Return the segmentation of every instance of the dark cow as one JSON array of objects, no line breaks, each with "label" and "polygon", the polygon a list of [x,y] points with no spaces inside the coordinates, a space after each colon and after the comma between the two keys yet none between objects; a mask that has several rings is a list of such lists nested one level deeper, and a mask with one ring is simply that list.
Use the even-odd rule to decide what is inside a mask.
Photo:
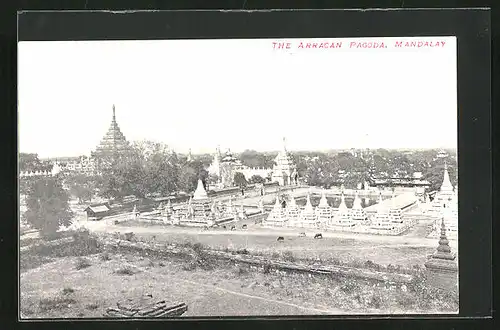
[{"label": "dark cow", "polygon": [[247,229],[247,225],[245,223],[243,226],[242,224],[242,229]]},{"label": "dark cow", "polygon": [[277,241],[280,242],[284,242],[284,237],[281,236],[277,238]]},{"label": "dark cow", "polygon": [[301,232],[300,234],[299,232],[299,237],[306,237],[306,233],[305,232]]},{"label": "dark cow", "polygon": [[317,233],[319,234],[315,234],[314,239],[322,239],[323,238],[321,233]]},{"label": "dark cow", "polygon": [[231,231],[232,231],[236,230],[236,226],[232,225],[234,226],[231,226]]},{"label": "dark cow", "polygon": [[222,229],[223,227],[223,229],[227,229],[225,225],[223,225]]}]

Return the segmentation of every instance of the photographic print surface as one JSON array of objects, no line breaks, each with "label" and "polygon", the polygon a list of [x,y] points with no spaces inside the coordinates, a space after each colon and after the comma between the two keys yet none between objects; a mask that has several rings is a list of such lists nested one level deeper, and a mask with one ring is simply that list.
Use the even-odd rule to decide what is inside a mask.
[{"label": "photographic print surface", "polygon": [[399,38],[158,40],[154,41],[104,41],[20,42],[18,46],[19,199],[20,213],[20,319],[59,318],[145,318],[178,317],[393,314],[458,314],[458,225],[456,37],[403,37]]}]

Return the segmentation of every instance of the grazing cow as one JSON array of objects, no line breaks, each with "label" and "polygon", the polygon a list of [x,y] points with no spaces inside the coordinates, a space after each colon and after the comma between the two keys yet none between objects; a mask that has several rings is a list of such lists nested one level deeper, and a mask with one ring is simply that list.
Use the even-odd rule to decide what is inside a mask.
[{"label": "grazing cow", "polygon": [[115,225],[120,223],[119,222],[118,220],[114,220],[114,223]]},{"label": "grazing cow", "polygon": [[300,234],[299,232],[299,237],[306,237],[306,233],[305,232],[301,232]]},{"label": "grazing cow", "polygon": [[232,227],[231,225],[231,231],[237,230],[235,229],[237,228],[233,225]]},{"label": "grazing cow", "polygon": [[278,243],[279,242],[283,242],[284,241],[284,237],[281,236],[277,238]]},{"label": "grazing cow", "polygon": [[247,225],[245,223],[243,226],[242,224],[242,229],[247,229]]},{"label": "grazing cow", "polygon": [[316,234],[315,233],[314,239],[322,239],[322,234],[320,233]]},{"label": "grazing cow", "polygon": [[227,229],[225,225],[223,225],[223,229]]}]

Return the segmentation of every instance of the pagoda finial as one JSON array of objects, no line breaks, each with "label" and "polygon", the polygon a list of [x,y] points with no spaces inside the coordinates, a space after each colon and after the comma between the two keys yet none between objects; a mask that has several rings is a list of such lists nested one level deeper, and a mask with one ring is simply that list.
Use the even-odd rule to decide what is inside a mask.
[{"label": "pagoda finial", "polygon": [[112,117],[113,121],[116,121],[115,110],[115,105],[113,104],[112,108],[113,116]]}]

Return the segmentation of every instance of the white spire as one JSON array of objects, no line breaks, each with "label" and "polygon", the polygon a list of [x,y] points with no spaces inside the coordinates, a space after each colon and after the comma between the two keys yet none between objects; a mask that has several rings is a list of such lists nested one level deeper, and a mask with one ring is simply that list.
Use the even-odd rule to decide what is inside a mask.
[{"label": "white spire", "polygon": [[291,207],[296,207],[297,205],[296,206],[296,201],[294,197],[293,196],[292,194],[291,197],[289,205]]},{"label": "white spire", "polygon": [[444,168],[444,175],[442,184],[440,190],[443,191],[453,191],[453,187],[450,180],[446,162],[445,161]]},{"label": "white spire", "polygon": [[348,209],[345,203],[345,198],[343,192],[341,194],[341,202],[338,209],[340,211],[344,211],[348,210]]},{"label": "white spire", "polygon": [[196,191],[195,191],[193,199],[197,200],[201,199],[205,199],[209,197],[208,196],[201,179],[199,179]]},{"label": "white spire", "polygon": [[314,211],[313,210],[312,203],[311,205],[310,195],[308,194],[306,198],[306,200],[305,211],[310,212]]},{"label": "white spire", "polygon": [[276,199],[276,201],[274,207],[277,208],[281,208],[281,206],[279,201],[279,197],[277,194]]},{"label": "white spire", "polygon": [[322,191],[322,195],[320,200],[319,207],[329,207],[325,192],[324,188]]},{"label": "white spire", "polygon": [[358,191],[356,189],[355,193],[355,197],[353,203],[353,207],[351,208],[356,209],[362,209],[361,201],[359,197]]}]

